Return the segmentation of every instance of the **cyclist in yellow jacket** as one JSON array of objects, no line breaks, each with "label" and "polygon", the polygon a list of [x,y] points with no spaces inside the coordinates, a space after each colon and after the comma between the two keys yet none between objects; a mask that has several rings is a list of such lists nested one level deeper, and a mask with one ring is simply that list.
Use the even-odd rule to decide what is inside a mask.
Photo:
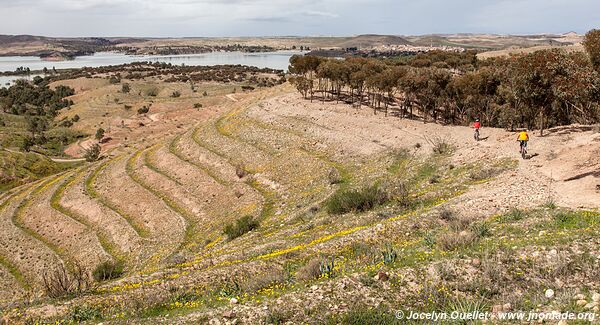
[{"label": "cyclist in yellow jacket", "polygon": [[520,132],[519,133],[517,141],[520,143],[520,152],[522,152],[524,148],[526,151],[528,140],[529,142],[529,136],[527,130],[524,130]]}]

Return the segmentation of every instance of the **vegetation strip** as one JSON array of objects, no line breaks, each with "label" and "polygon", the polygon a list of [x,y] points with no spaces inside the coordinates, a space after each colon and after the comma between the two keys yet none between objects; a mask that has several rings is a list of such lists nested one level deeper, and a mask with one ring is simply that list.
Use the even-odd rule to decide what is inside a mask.
[{"label": "vegetation strip", "polygon": [[104,250],[116,260],[122,259],[124,257],[124,253],[119,251],[114,242],[104,232],[88,222],[87,220],[71,210],[61,205],[62,198],[66,189],[72,186],[75,182],[80,181],[87,170],[83,168],[80,172],[73,175],[59,186],[53,194],[51,198],[51,207],[63,214],[93,230],[97,237],[99,242]]},{"label": "vegetation strip", "polygon": [[139,223],[133,218],[115,205],[102,196],[95,190],[94,185],[99,175],[109,164],[121,159],[125,156],[120,156],[113,159],[105,162],[101,164],[86,178],[85,183],[85,188],[88,195],[93,198],[106,207],[122,217],[134,230],[137,234],[139,236],[143,238],[148,238],[150,234],[147,228],[143,225]]},{"label": "vegetation strip", "polygon": [[[231,184],[226,181],[219,176],[209,168],[191,160],[181,154],[178,150],[176,144],[181,138],[182,135],[177,135],[169,145],[169,151],[175,156],[179,159],[189,164],[194,166],[202,171],[208,175],[212,178],[218,183],[224,186],[228,186]],[[194,139],[192,140],[198,144],[198,142]]]},{"label": "vegetation strip", "polygon": [[19,228],[28,235],[44,244],[66,263],[67,268],[72,269],[72,264],[70,263],[70,259],[64,251],[33,230],[24,225],[21,221],[23,212],[28,208],[31,201],[35,196],[49,187],[63,179],[66,175],[64,172],[54,177],[48,179],[30,192],[28,198],[21,201],[13,214],[12,219],[13,224]]},{"label": "vegetation strip", "polygon": [[[0,256],[0,264],[7,268],[7,269],[24,289],[30,289],[29,281],[27,281],[23,275],[18,269],[18,268],[6,259]],[[0,213],[3,213],[6,208],[13,200],[17,200],[19,196],[23,195],[26,191],[32,188],[35,184],[41,182],[39,181],[34,183],[27,187],[19,191],[6,195],[6,199],[0,206]]]},{"label": "vegetation strip", "polygon": [[193,237],[195,233],[195,228],[197,223],[194,219],[194,216],[176,203],[173,199],[148,185],[135,173],[135,166],[136,162],[145,150],[139,150],[128,159],[126,167],[127,173],[131,178],[135,182],[143,188],[147,190],[155,196],[162,200],[170,209],[182,217],[186,225],[185,226],[184,239],[178,250],[185,248],[189,244],[193,243]]}]

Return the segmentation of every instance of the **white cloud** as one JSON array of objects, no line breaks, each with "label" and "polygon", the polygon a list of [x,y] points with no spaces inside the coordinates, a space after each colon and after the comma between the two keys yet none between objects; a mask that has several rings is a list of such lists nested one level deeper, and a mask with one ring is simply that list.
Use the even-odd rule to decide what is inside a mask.
[{"label": "white cloud", "polygon": [[0,32],[6,34],[28,34],[60,36],[199,36],[304,35],[324,34],[331,35],[347,35],[367,33],[396,34],[453,33],[464,32],[527,33],[544,31],[557,32],[574,30],[580,32],[600,26],[600,5],[597,0],[357,0],[143,0],[0,0]]}]

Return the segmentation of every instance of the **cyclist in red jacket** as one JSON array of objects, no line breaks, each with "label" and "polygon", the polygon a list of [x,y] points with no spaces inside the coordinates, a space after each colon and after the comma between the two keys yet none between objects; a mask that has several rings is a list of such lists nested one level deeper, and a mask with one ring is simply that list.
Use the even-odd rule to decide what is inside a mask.
[{"label": "cyclist in red jacket", "polygon": [[479,141],[480,132],[481,124],[479,118],[476,118],[474,124],[473,122],[474,136],[475,141]]}]

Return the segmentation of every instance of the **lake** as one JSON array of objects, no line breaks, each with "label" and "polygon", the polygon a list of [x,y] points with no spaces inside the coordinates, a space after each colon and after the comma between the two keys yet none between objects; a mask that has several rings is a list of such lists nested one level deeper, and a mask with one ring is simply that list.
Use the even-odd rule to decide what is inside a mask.
[{"label": "lake", "polygon": [[[261,68],[270,68],[283,70],[287,70],[289,63],[289,58],[295,54],[303,53],[299,51],[278,51],[276,52],[253,53],[235,52],[215,52],[200,54],[172,55],[150,55],[146,56],[128,55],[122,53],[110,52],[99,52],[89,56],[81,56],[77,57],[73,60],[61,61],[44,61],[37,57],[22,57],[18,56],[6,57],[0,57],[0,72],[14,71],[19,67],[29,67],[32,71],[37,70],[42,70],[45,66],[48,70],[54,68],[59,69],[90,67],[95,67],[124,64],[139,61],[164,62],[179,65],[183,64],[192,66],[197,65],[202,66],[236,64],[251,66],[255,66]],[[4,77],[0,77],[0,82],[6,83],[8,79]]]}]

